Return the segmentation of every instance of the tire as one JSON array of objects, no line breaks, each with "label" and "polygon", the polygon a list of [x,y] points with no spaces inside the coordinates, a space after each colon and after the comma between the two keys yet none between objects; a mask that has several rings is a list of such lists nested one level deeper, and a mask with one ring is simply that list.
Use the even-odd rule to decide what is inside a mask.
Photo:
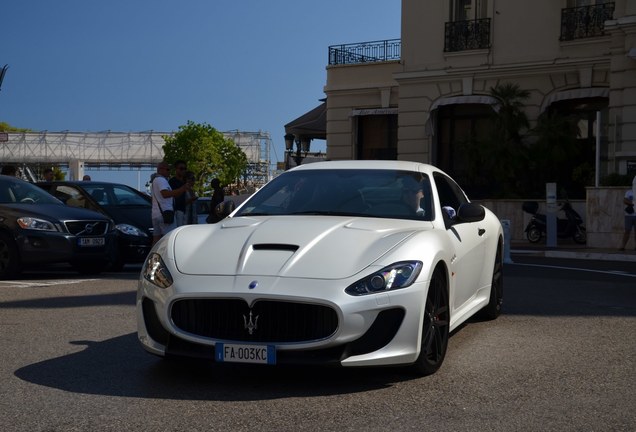
[{"label": "tire", "polygon": [[105,263],[90,263],[73,263],[73,267],[79,274],[84,275],[97,275],[107,270],[110,265],[109,263],[103,264]]},{"label": "tire", "polygon": [[444,360],[448,344],[450,319],[449,298],[448,289],[444,272],[438,267],[432,276],[426,300],[424,313],[420,353],[412,368],[417,375],[424,376],[431,375],[439,369]]},{"label": "tire", "polygon": [[126,263],[124,262],[122,257],[119,251],[116,251],[113,255],[111,259],[112,260],[108,269],[108,271],[114,272],[118,272],[122,271]]},{"label": "tire", "polygon": [[527,239],[532,243],[536,243],[540,241],[542,237],[542,232],[538,227],[534,226],[533,226],[528,229],[527,228],[526,235]]},{"label": "tire", "polygon": [[573,236],[573,238],[574,242],[578,244],[586,244],[586,239],[587,241],[586,234],[586,230],[584,227],[580,226],[575,229]]},{"label": "tire", "polygon": [[479,311],[478,316],[480,319],[487,320],[494,320],[500,315],[503,302],[503,262],[502,245],[499,241],[495,258],[494,263],[489,302],[483,309]]},{"label": "tire", "polygon": [[16,276],[20,273],[20,261],[17,247],[11,237],[5,233],[0,233],[0,280],[6,279],[10,279]]}]

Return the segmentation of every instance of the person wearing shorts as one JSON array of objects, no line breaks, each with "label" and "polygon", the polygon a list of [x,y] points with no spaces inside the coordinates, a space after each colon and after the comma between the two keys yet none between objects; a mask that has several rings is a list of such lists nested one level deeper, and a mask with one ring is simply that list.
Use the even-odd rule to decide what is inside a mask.
[{"label": "person wearing shorts", "polygon": [[634,192],[632,188],[626,192],[623,200],[624,208],[624,229],[625,229],[620,250],[624,250],[628,242],[630,233],[633,229],[634,233],[635,247],[636,250],[636,212],[634,204]]},{"label": "person wearing shorts", "polygon": [[187,183],[182,185],[179,189],[172,190],[168,181],[170,173],[170,165],[162,160],[157,166],[157,173],[153,180],[151,185],[152,197],[152,211],[151,216],[153,228],[153,245],[167,233],[176,227],[176,221],[169,224],[164,223],[162,212],[166,210],[174,210],[173,198],[185,194],[189,187]]}]

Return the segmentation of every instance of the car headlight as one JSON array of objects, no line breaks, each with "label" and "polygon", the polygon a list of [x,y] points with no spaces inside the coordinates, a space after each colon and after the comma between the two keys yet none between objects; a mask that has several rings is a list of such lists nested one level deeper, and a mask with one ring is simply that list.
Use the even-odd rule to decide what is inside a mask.
[{"label": "car headlight", "polygon": [[409,286],[417,279],[422,267],[422,262],[418,261],[409,261],[407,262],[399,262],[384,268],[360,280],[346,288],[344,291],[350,295],[357,296],[382,292],[404,288]]},{"label": "car headlight", "polygon": [[134,226],[127,224],[117,224],[116,227],[117,230],[126,235],[142,237],[147,237],[148,235],[142,230]]},{"label": "car headlight", "polygon": [[38,230],[47,231],[59,231],[54,224],[46,220],[36,218],[28,217],[21,217],[16,220],[19,226],[24,229]]},{"label": "car headlight", "polygon": [[142,269],[142,275],[146,280],[160,288],[167,288],[171,286],[173,282],[173,278],[164,263],[160,255],[156,253],[151,253],[147,258]]}]

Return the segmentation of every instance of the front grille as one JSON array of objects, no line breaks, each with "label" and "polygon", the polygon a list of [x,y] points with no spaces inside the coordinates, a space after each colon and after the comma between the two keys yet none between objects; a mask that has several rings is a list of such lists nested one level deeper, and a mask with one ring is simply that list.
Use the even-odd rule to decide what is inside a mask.
[{"label": "front grille", "polygon": [[69,233],[79,236],[103,236],[108,232],[109,224],[107,221],[84,220],[82,221],[66,221],[65,225]]},{"label": "front grille", "polygon": [[244,300],[236,299],[184,299],[173,303],[171,316],[175,326],[184,331],[202,337],[234,341],[275,343],[304,342],[324,339],[334,334],[338,326],[337,314],[332,308],[321,305],[265,300],[258,301],[250,308]]}]

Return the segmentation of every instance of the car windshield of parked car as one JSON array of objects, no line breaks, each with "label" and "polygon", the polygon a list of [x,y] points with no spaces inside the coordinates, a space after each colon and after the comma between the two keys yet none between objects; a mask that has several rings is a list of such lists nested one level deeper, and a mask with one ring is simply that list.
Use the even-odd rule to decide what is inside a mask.
[{"label": "car windshield of parked car", "polygon": [[235,216],[284,215],[307,215],[356,216],[424,220],[432,220],[434,216],[429,178],[423,173],[391,170],[343,169],[317,169],[287,172],[274,179],[248,200],[238,211]]},{"label": "car windshield of parked car", "polygon": [[61,201],[58,200],[48,193],[40,188],[27,182],[17,179],[5,176],[0,181],[0,204],[13,204],[17,203],[26,204],[54,204],[63,205]]},{"label": "car windshield of parked car", "polygon": [[103,183],[105,184],[94,184],[83,186],[84,190],[101,206],[137,206],[150,207],[151,205],[150,199],[146,197],[141,193],[132,188],[125,185]]}]

